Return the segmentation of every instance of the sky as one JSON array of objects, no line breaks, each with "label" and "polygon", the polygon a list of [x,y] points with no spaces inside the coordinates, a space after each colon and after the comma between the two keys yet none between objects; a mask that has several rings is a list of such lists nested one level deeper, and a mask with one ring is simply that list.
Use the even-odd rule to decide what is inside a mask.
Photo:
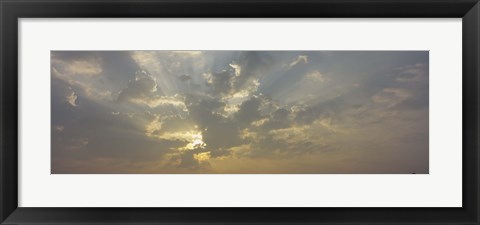
[{"label": "sky", "polygon": [[429,51],[51,51],[51,174],[412,174],[425,174],[429,172],[429,67]]}]

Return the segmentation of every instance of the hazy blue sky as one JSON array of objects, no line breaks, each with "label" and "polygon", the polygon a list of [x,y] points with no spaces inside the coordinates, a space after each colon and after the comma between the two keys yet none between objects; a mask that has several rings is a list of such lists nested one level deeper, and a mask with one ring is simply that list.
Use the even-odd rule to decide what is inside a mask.
[{"label": "hazy blue sky", "polygon": [[428,117],[429,113],[428,52],[424,51],[51,51],[52,121],[52,173],[428,173]]}]

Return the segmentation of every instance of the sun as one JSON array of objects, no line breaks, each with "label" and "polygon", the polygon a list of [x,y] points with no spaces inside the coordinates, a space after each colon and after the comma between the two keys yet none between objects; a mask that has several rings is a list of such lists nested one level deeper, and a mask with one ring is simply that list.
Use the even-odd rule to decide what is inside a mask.
[{"label": "sun", "polygon": [[206,143],[203,141],[203,137],[201,133],[200,132],[198,133],[192,133],[188,144],[182,149],[185,150],[192,150],[200,148],[204,148],[206,147]]},{"label": "sun", "polygon": [[205,144],[201,139],[198,139],[194,140],[192,144],[194,147],[199,146],[204,146]]}]

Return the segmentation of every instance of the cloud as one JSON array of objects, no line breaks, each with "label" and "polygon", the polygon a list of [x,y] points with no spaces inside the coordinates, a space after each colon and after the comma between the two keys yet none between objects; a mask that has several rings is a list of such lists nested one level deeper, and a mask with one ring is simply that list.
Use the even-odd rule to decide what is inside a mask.
[{"label": "cloud", "polygon": [[243,142],[239,134],[239,129],[238,125],[231,121],[227,121],[223,120],[224,121],[219,121],[215,123],[209,124],[203,132],[202,131],[203,136],[203,140],[206,144],[207,148],[211,151],[213,156],[223,155],[223,151],[229,148],[243,143]]},{"label": "cloud", "polygon": [[154,108],[160,106],[174,106],[180,108],[184,111],[186,111],[186,107],[182,96],[178,95],[170,96],[161,96],[155,95],[154,97],[148,98],[141,99],[141,98],[134,99],[133,102],[140,104],[145,104],[149,106],[150,108]]},{"label": "cloud", "polygon": [[398,74],[396,78],[396,81],[401,82],[417,82],[422,80],[420,79],[424,79],[427,77],[428,73],[428,65],[424,63],[418,63],[413,65],[409,65],[398,68]]},{"label": "cloud", "polygon": [[229,65],[233,70],[234,68],[235,74],[235,76],[240,76],[242,71],[241,69],[241,65],[233,63],[230,63]]},{"label": "cloud", "polygon": [[180,157],[180,164],[177,166],[180,168],[191,169],[195,170],[208,168],[211,166],[208,162],[209,157],[209,153],[205,152],[200,153],[196,153],[192,151],[191,151],[183,153]]},{"label": "cloud", "polygon": [[289,64],[287,68],[290,69],[297,65],[303,64],[307,64],[309,62],[308,60],[308,56],[304,55],[298,55],[297,58],[296,58]]},{"label": "cloud", "polygon": [[[186,51],[132,51],[124,52],[56,53],[52,62],[52,172],[135,173],[219,173],[224,172],[241,173],[246,171],[274,173],[286,172],[321,173],[327,171],[404,171],[409,166],[406,159],[410,158],[417,171],[425,171],[425,141],[428,137],[428,57],[395,52],[389,53],[369,53],[365,56],[356,52],[331,52],[329,57],[321,57],[316,52]],[[96,75],[81,75],[71,72],[65,62],[88,61],[95,58],[102,71]],[[400,154],[398,145],[409,152]],[[391,170],[382,165],[386,163],[393,166]]]},{"label": "cloud", "polygon": [[[104,61],[102,57],[98,54],[89,55],[85,53],[78,54],[69,52],[59,51],[52,51],[51,56],[51,70],[52,78],[60,79],[66,82],[69,86],[74,87],[77,93],[84,93],[86,98],[101,99],[107,99],[111,96],[111,92],[102,87],[101,80],[104,70],[103,66]],[[98,81],[98,83],[90,81]]]},{"label": "cloud", "polygon": [[248,100],[244,102],[240,105],[240,109],[238,111],[235,115],[235,118],[239,123],[248,125],[249,124],[254,121],[258,120],[262,118],[262,116],[259,109],[262,101],[260,97],[253,97]]},{"label": "cloud", "polygon": [[267,119],[260,120],[261,123],[258,124],[258,127],[260,127],[265,130],[271,130],[285,128],[291,126],[292,122],[290,116],[293,113],[284,108],[279,108],[271,114],[269,118]]},{"label": "cloud", "polygon": [[101,64],[101,58],[95,56],[91,57],[78,58],[68,59],[66,60],[57,58],[55,54],[62,54],[57,52],[52,52],[52,64],[55,65],[55,68],[65,74],[70,76],[74,76],[78,75],[91,77],[93,76],[97,76],[102,73],[103,70]]},{"label": "cloud", "polygon": [[381,91],[373,96],[372,99],[375,103],[387,106],[387,107],[391,107],[396,105],[408,99],[411,95],[410,93],[403,89],[393,88],[386,88]]},{"label": "cloud", "polygon": [[70,138],[72,139],[67,139],[68,144],[66,148],[66,150],[71,151],[75,151],[84,150],[87,146],[89,143],[88,139],[84,138]]},{"label": "cloud", "polygon": [[180,80],[185,82],[186,81],[191,80],[191,76],[186,74],[182,74],[184,75],[180,75],[179,78]]},{"label": "cloud", "polygon": [[229,71],[225,70],[222,71],[218,73],[209,73],[205,74],[205,78],[208,86],[212,87],[212,94],[215,96],[222,95],[226,95],[230,93],[232,88],[231,80],[233,76]]},{"label": "cloud", "polygon": [[147,71],[140,71],[135,74],[135,78],[129,81],[127,87],[122,90],[119,94],[117,98],[117,102],[130,102],[142,105],[146,105],[151,108],[168,105],[178,107],[184,109],[186,107],[183,100],[183,97],[179,95],[169,96],[163,96],[158,94],[159,92],[156,81]]},{"label": "cloud", "polygon": [[137,64],[141,68],[146,68],[152,71],[158,72],[162,71],[163,68],[161,63],[158,59],[158,53],[155,51],[132,51],[130,54],[132,58]]},{"label": "cloud", "polygon": [[312,82],[318,82],[323,83],[327,81],[328,80],[325,74],[322,74],[320,71],[316,70],[311,72],[310,72],[305,75],[307,81]]},{"label": "cloud", "polygon": [[172,95],[180,91],[185,91],[190,90],[195,86],[201,83],[203,73],[212,72],[210,67],[211,63],[209,56],[200,51],[130,51],[130,56],[137,66],[137,67],[148,71],[158,82],[157,84],[163,95]]},{"label": "cloud", "polygon": [[135,78],[128,83],[127,87],[122,90],[118,96],[117,100],[121,102],[125,101],[136,100],[151,99],[155,94],[157,90],[157,85],[155,79],[149,75],[147,71],[140,71],[135,74]]},{"label": "cloud", "polygon": [[215,123],[224,119],[220,113],[215,113],[226,105],[217,99],[205,97],[190,95],[186,97],[186,103],[190,118],[202,129],[204,129],[210,124]]},{"label": "cloud", "polygon": [[245,102],[247,100],[253,97],[255,93],[257,93],[260,83],[257,79],[252,79],[249,83],[245,84],[243,88],[235,92],[228,95],[222,96],[222,100],[225,104],[224,111],[226,116],[230,116],[234,113],[236,113],[240,108],[241,104]]},{"label": "cloud", "polygon": [[76,102],[78,97],[77,96],[74,91],[70,88],[71,92],[70,94],[66,96],[66,99],[69,104],[74,107],[77,107],[78,106]]},{"label": "cloud", "polygon": [[61,132],[64,130],[64,126],[59,125],[54,127],[56,131]]}]

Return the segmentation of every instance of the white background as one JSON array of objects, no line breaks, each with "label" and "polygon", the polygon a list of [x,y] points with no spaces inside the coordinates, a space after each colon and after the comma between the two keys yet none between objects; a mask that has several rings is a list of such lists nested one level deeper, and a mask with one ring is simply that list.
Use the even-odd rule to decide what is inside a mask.
[{"label": "white background", "polygon": [[[19,87],[19,207],[141,207],[220,206],[261,206],[282,207],[286,206],[327,207],[461,207],[462,91],[461,19],[130,19],[20,19],[19,24]],[[50,175],[50,50],[430,50],[430,174],[382,175]]]}]

